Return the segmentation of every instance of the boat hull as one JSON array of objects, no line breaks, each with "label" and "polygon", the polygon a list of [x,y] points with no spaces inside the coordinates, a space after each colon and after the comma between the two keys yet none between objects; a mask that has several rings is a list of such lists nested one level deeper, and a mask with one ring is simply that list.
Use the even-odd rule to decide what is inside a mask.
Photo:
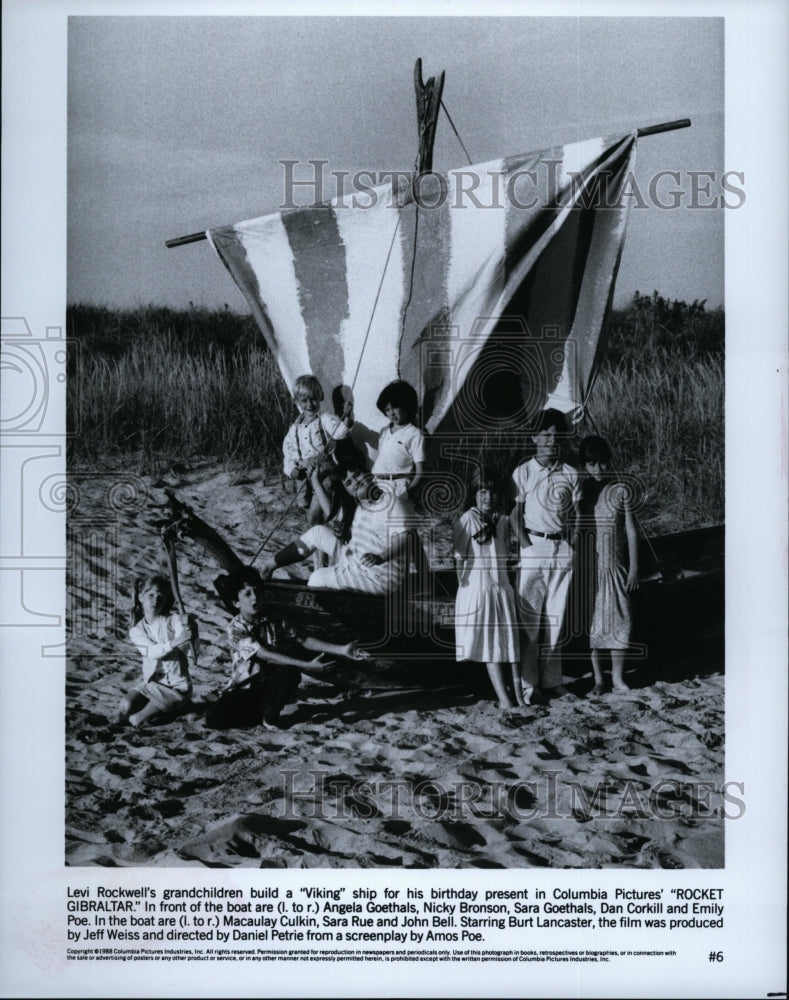
[{"label": "boat hull", "polygon": [[[455,661],[454,626],[454,574],[437,573],[433,593],[409,593],[407,589],[386,597],[343,591],[309,588],[301,582],[273,580],[264,583],[264,597],[271,613],[286,620],[301,632],[337,642],[357,639],[376,661],[424,664]],[[724,530],[721,526],[643,540],[639,563],[644,571],[639,589],[633,593],[633,657],[647,656],[650,648],[681,641],[683,637],[721,623],[724,617]],[[567,659],[588,659],[585,629],[584,603],[580,595],[570,602],[562,651]],[[578,586],[583,576],[577,573]]]}]

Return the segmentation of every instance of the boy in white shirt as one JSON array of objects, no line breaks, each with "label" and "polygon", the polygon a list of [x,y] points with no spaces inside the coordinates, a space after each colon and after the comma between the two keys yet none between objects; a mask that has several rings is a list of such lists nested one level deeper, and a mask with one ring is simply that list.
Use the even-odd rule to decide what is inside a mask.
[{"label": "boy in white shirt", "polygon": [[[520,672],[522,691],[515,693],[525,705],[531,700],[536,689],[552,697],[566,693],[562,685],[561,655],[558,648],[573,569],[573,551],[570,534],[580,496],[579,478],[575,469],[561,461],[561,440],[566,432],[565,417],[559,410],[547,409],[540,416],[533,437],[536,449],[534,457],[516,468],[513,477],[517,491],[514,519],[520,550],[518,578],[518,612],[523,632]],[[539,647],[540,630],[544,623],[546,630],[546,641]]]}]

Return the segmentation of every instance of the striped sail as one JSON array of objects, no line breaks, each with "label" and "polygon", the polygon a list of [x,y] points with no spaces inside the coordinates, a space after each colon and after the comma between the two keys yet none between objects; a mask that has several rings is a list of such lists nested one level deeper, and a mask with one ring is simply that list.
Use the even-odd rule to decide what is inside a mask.
[{"label": "striped sail", "polygon": [[634,134],[554,148],[423,178],[418,199],[405,184],[394,190],[391,184],[340,199],[324,205],[278,213],[210,231],[209,239],[245,296],[289,387],[301,373],[318,375],[328,399],[338,385],[352,389],[356,420],[376,429],[383,421],[374,404],[382,387],[395,378],[406,379],[419,389],[423,425],[430,434],[524,427],[546,405],[570,412],[583,405],[592,385],[625,234],[629,204],[628,183],[636,152]]}]

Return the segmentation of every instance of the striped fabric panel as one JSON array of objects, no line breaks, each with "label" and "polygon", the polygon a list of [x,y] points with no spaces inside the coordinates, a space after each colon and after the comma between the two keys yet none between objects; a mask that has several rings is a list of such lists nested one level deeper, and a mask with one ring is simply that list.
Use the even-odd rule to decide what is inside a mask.
[{"label": "striped fabric panel", "polygon": [[518,420],[550,403],[569,411],[581,404],[590,389],[598,357],[598,340],[611,298],[627,220],[627,206],[611,209],[584,208],[577,178],[592,186],[603,171],[609,173],[609,195],[620,187],[634,163],[634,136],[598,139],[449,172],[442,201],[435,177],[421,190],[424,200],[439,207],[420,207],[408,198],[400,209],[392,207],[387,187],[377,188],[373,207],[352,208],[340,203],[273,215],[212,231],[208,237],[245,295],[290,387],[296,376],[310,371],[320,378],[328,398],[335,385],[353,386],[356,420],[375,430],[385,421],[374,405],[382,386],[398,376],[412,382],[419,390],[427,432],[458,425],[458,412],[487,409],[486,393],[498,392],[501,372],[511,369],[509,383],[519,398],[511,407]]}]

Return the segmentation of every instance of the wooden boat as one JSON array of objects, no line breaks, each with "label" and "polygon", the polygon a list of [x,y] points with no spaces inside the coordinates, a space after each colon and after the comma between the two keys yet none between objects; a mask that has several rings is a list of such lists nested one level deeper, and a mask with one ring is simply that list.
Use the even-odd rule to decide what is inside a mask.
[{"label": "wooden boat", "polygon": [[[417,592],[411,581],[388,597],[308,587],[303,581],[273,579],[260,582],[268,613],[292,624],[299,632],[340,643],[357,640],[370,655],[369,669],[402,674],[396,667],[412,667],[426,683],[430,672],[455,661],[454,622],[456,580],[454,572],[444,571],[434,574],[431,592]],[[631,657],[646,658],[650,650],[683,641],[688,635],[724,622],[724,528],[718,526],[640,540],[639,561],[642,568],[640,587],[633,595],[633,616],[635,624]],[[171,491],[167,491],[169,512],[162,526],[166,546],[188,539],[204,544],[219,566],[229,572],[245,565],[226,541]],[[589,660],[585,641],[586,615],[581,597],[570,599],[563,648],[565,662]]]},{"label": "wooden boat", "polygon": [[[310,208],[297,208],[169,241],[171,247],[207,238],[243,293],[289,388],[300,373],[312,371],[326,388],[353,402],[356,422],[365,433],[381,425],[374,403],[381,386],[398,377],[418,387],[423,423],[438,455],[474,456],[487,449],[491,438],[517,438],[541,409],[554,406],[569,414],[583,412],[598,368],[627,221],[628,199],[622,197],[638,138],[691,124],[687,119],[513,157],[442,174],[432,170],[432,146],[445,78],[423,82],[420,60],[414,73],[420,146],[414,173]],[[414,594],[410,585],[389,598],[310,589],[295,582],[267,581],[264,594],[272,610],[306,631],[337,640],[360,638],[377,659],[425,664],[454,658],[454,578],[438,573],[431,594]],[[634,596],[635,642],[647,645],[723,620],[723,527],[656,537],[642,543],[642,587]],[[583,601],[568,624],[566,656],[583,655]],[[532,181],[528,205],[518,183]]]}]

